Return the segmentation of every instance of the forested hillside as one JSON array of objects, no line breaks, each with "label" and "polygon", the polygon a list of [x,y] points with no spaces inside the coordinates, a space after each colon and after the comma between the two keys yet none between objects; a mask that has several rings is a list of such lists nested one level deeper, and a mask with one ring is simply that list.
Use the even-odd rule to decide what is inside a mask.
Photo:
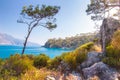
[{"label": "forested hillside", "polygon": [[57,38],[50,39],[45,43],[44,47],[49,48],[67,48],[74,49],[85,43],[95,40],[98,36],[97,37],[97,33],[83,33],[75,36],[69,37],[64,38],[66,39],[60,39],[62,38],[56,39]]}]

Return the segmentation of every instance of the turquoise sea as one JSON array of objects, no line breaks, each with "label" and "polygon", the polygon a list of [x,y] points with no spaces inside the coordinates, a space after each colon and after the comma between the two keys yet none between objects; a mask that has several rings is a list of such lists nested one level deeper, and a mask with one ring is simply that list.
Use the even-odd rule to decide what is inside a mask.
[{"label": "turquoise sea", "polygon": [[[25,54],[29,54],[38,55],[42,53],[46,54],[47,55],[52,58],[63,53],[64,52],[68,52],[72,50],[68,49],[63,49],[55,48],[51,48],[37,47],[27,47],[25,51]],[[5,46],[1,45],[0,48],[0,58],[8,58],[9,56],[17,53],[21,54],[22,48],[22,46],[13,46],[3,45]]]}]

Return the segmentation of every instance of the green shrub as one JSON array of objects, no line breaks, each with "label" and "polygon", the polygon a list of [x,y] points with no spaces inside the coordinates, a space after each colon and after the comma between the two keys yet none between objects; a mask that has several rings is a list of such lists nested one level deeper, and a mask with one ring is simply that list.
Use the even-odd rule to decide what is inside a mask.
[{"label": "green shrub", "polygon": [[32,54],[27,55],[29,54],[25,55],[31,60],[34,60],[35,56]]},{"label": "green shrub", "polygon": [[47,67],[51,69],[57,69],[60,64],[60,62],[64,60],[64,57],[68,55],[68,53],[66,51],[64,54],[63,52],[60,56],[56,56],[55,58],[48,60],[48,62]]},{"label": "green shrub", "polygon": [[21,75],[19,74],[24,74],[27,70],[32,69],[33,69],[32,61],[27,57],[23,55],[23,56],[18,55],[20,54],[16,54],[12,56],[9,57],[11,58],[9,58],[5,61],[4,68],[2,71],[3,76],[7,71],[9,73],[10,71],[10,75],[17,76]]},{"label": "green shrub", "polygon": [[76,49],[74,52],[74,53],[76,56],[76,60],[77,64],[81,64],[87,57],[87,53],[91,51],[95,50],[94,47],[94,43],[93,42],[89,42],[89,43],[84,44]]},{"label": "green shrub", "polygon": [[78,53],[76,53],[76,60],[77,64],[81,64],[82,62],[86,60],[87,56],[87,53],[89,52],[85,51],[84,52],[80,53],[82,52]]},{"label": "green shrub", "polygon": [[47,65],[47,61],[50,59],[47,55],[43,54],[41,54],[39,55],[34,58],[34,62],[33,62],[35,67],[39,68],[44,67]]},{"label": "green shrub", "polygon": [[114,48],[115,47],[111,45],[106,48],[106,54],[107,52],[106,56],[108,57],[119,58],[120,58],[120,49]]},{"label": "green shrub", "polygon": [[0,59],[0,72],[2,69],[4,64],[4,60],[2,59]]},{"label": "green shrub", "polygon": [[56,68],[57,68],[61,61],[63,61],[69,65],[71,69],[71,70],[76,69],[77,65],[81,64],[87,57],[87,53],[90,51],[94,50],[94,43],[92,42],[88,42],[90,43],[87,43],[81,46],[74,50],[75,51],[69,52],[63,53],[63,54],[52,59],[48,61],[48,63],[49,67]]},{"label": "green shrub", "polygon": [[120,30],[119,30],[115,32],[111,41],[109,45],[109,46],[106,47],[106,56],[103,60],[103,62],[113,67],[118,68],[120,69],[120,41],[119,43],[120,39]]},{"label": "green shrub", "polygon": [[77,49],[82,50],[87,50],[88,51],[93,50],[94,43],[93,42],[89,42],[85,44],[84,44]]},{"label": "green shrub", "polygon": [[106,50],[106,56],[103,60],[103,62],[111,66],[112,67],[119,68],[120,70],[120,50],[111,45],[107,47]]},{"label": "green shrub", "polygon": [[111,45],[116,49],[120,50],[120,41],[119,43],[120,39],[120,30],[119,30],[117,31],[113,34],[113,36],[111,41]]},{"label": "green shrub", "polygon": [[57,69],[61,61],[62,60],[60,56],[58,56],[52,59],[49,59],[47,63],[47,67],[50,69]]},{"label": "green shrub", "polygon": [[107,57],[103,59],[103,62],[111,66],[112,67],[116,67],[114,68],[120,69],[120,58]]},{"label": "green shrub", "polygon": [[15,72],[11,70],[12,71],[8,71],[7,69],[5,69],[1,71],[0,74],[0,80],[18,80],[18,76],[17,76],[12,75],[16,73]]},{"label": "green shrub", "polygon": [[74,53],[70,52],[68,52],[64,57],[63,61],[67,63],[70,67],[71,69],[75,69],[77,65],[76,60],[76,55]]}]

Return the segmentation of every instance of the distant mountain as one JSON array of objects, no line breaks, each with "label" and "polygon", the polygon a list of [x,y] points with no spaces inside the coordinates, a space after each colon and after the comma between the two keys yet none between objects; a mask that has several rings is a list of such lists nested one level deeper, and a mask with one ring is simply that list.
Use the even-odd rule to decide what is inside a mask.
[{"label": "distant mountain", "polygon": [[[22,46],[24,42],[24,40],[17,39],[7,34],[0,33],[0,45],[13,45]],[[39,44],[31,42],[27,42],[29,43],[26,45],[31,46],[41,46]]]}]

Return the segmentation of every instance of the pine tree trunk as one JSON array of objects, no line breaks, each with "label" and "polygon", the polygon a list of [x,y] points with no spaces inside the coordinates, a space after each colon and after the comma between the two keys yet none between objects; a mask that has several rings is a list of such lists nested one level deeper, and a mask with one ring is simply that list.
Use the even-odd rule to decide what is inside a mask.
[{"label": "pine tree trunk", "polygon": [[28,39],[32,30],[31,29],[28,33],[26,38],[25,39],[25,40],[23,47],[21,55],[22,54],[23,55],[25,51]]},{"label": "pine tree trunk", "polygon": [[25,39],[25,40],[22,52],[21,54],[23,55],[25,51],[28,39],[32,31],[38,24],[38,22],[41,20],[38,20],[30,29],[30,24],[28,28],[28,33],[26,38]]}]

